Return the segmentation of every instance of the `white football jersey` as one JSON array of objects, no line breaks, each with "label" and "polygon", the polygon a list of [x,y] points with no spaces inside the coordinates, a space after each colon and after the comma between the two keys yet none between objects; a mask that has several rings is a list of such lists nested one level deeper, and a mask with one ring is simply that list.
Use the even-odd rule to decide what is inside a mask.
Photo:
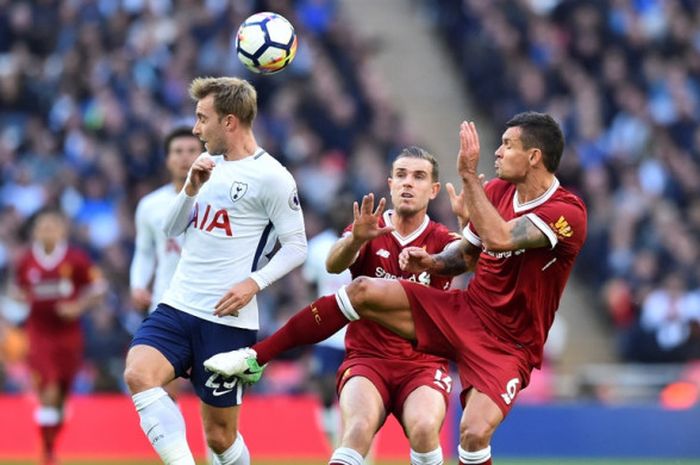
[{"label": "white football jersey", "polygon": [[153,310],[160,301],[173,275],[180,257],[183,237],[168,238],[163,231],[163,223],[169,209],[178,194],[173,184],[167,184],[144,196],[138,203],[135,216],[136,232],[134,257],[130,269],[130,287],[148,289],[152,279],[152,304],[149,311]]},{"label": "white football jersey", "polygon": [[209,179],[201,188],[196,198],[190,221],[185,231],[182,255],[170,284],[164,295],[163,302],[177,309],[212,322],[248,329],[259,329],[257,301],[255,297],[234,316],[216,317],[213,313],[215,305],[235,283],[241,282],[266,263],[279,235],[304,231],[304,224],[295,182],[291,174],[278,161],[260,148],[255,155],[239,160],[227,161],[220,155],[212,157],[216,164]]},{"label": "white football jersey", "polygon": [[[304,276],[306,280],[315,284],[318,290],[319,296],[330,295],[334,294],[340,287],[351,282],[352,278],[350,271],[346,269],[342,273],[338,274],[329,273],[326,269],[326,260],[332,247],[340,237],[331,229],[327,229],[318,234],[308,241],[308,257],[302,269]],[[334,334],[318,344],[339,349],[344,349],[345,330],[346,326]]]}]

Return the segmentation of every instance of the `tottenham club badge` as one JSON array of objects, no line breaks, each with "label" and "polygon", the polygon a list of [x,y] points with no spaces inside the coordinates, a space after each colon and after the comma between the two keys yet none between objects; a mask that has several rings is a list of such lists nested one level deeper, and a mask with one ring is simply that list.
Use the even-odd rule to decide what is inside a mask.
[{"label": "tottenham club badge", "polygon": [[232,186],[230,192],[230,196],[233,202],[240,200],[246,193],[248,189],[248,184],[246,183],[235,181]]}]

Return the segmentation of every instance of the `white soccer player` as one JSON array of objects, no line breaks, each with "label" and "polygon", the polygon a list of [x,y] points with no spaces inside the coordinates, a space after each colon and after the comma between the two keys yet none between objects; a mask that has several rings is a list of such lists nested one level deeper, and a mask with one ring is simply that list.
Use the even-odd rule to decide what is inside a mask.
[{"label": "white soccer player", "polygon": [[134,306],[141,311],[153,311],[159,302],[173,275],[179,259],[183,240],[182,236],[168,238],[163,231],[163,223],[171,205],[184,185],[190,167],[202,150],[202,144],[189,128],[181,127],[173,130],[166,136],[164,144],[166,168],[170,175],[171,182],[144,196],[137,205],[135,217],[136,232],[134,256],[130,268],[130,282],[131,296]]},{"label": "white soccer player", "polygon": [[[174,129],[166,135],[164,143],[166,168],[170,176],[170,182],[144,196],[137,205],[135,216],[136,231],[134,256],[130,268],[130,282],[131,298],[136,310],[152,312],[160,301],[173,275],[180,257],[184,236],[167,237],[163,229],[164,222],[171,205],[183,187],[190,167],[203,150],[202,143],[189,127],[180,127]],[[175,400],[183,387],[184,379],[177,379],[167,385],[166,391]]]},{"label": "white soccer player", "polygon": [[[346,269],[340,273],[329,273],[326,268],[326,260],[330,251],[339,238],[350,219],[347,210],[347,205],[352,205],[352,199],[342,196],[335,199],[326,216],[329,227],[308,240],[308,258],[302,268],[304,278],[315,287],[316,297],[336,292],[339,288],[350,283],[352,279],[350,271]],[[316,344],[313,349],[312,366],[311,372],[322,406],[319,421],[332,449],[336,447],[339,441],[340,417],[336,401],[336,373],[345,356],[345,339],[346,329],[342,329],[330,337]]]},{"label": "white soccer player", "polygon": [[[202,405],[203,422],[208,446],[214,451],[216,460],[223,465],[250,465],[250,455],[238,429],[238,418],[244,388],[236,378],[229,379],[204,371],[203,361],[216,353],[247,346],[255,341],[258,327],[257,293],[302,263],[306,257],[307,247],[303,217],[293,177],[279,162],[258,146],[252,128],[257,109],[257,96],[254,88],[246,81],[236,78],[195,78],[190,87],[190,94],[197,102],[194,132],[205,144],[206,151],[193,162],[183,189],[173,202],[163,230],[172,237],[185,233],[182,254],[170,284],[157,308],[144,322],[135,335],[126,362],[125,378],[141,421],[141,426],[165,465],[195,465],[186,441],[184,421],[179,411],[162,387],[176,377],[189,376]],[[266,265],[261,266],[274,241],[278,237],[281,247]]]}]

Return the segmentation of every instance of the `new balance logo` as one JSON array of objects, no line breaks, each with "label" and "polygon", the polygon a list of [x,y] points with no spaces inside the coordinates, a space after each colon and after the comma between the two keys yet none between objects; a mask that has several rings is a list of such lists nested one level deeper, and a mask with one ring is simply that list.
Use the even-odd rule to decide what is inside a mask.
[{"label": "new balance logo", "polygon": [[206,382],[205,386],[213,390],[212,394],[217,397],[223,395],[227,394],[233,391],[238,383],[238,378],[227,379],[221,378],[221,382],[218,381],[221,376],[217,373],[210,375]]},{"label": "new balance logo", "polygon": [[431,275],[427,272],[423,271],[418,277],[418,282],[424,285],[429,286],[431,282]]},{"label": "new balance logo", "polygon": [[377,251],[376,254],[377,255],[383,258],[389,258],[390,256],[390,252],[385,249],[381,249]]}]

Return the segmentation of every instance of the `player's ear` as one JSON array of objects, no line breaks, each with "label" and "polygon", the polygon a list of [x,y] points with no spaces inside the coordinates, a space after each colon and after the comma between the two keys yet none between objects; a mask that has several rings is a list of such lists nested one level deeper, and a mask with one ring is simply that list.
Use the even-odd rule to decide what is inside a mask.
[{"label": "player's ear", "polygon": [[232,131],[236,129],[239,123],[239,122],[235,115],[231,114],[229,114],[225,116],[225,120],[224,122],[225,126],[228,130]]},{"label": "player's ear", "polygon": [[439,182],[436,182],[432,183],[432,194],[430,198],[431,200],[437,197],[437,196],[441,189],[441,183]]},{"label": "player's ear", "polygon": [[542,154],[541,150],[537,148],[534,148],[530,150],[528,157],[530,165],[534,165],[538,163],[541,159],[542,158]]}]

